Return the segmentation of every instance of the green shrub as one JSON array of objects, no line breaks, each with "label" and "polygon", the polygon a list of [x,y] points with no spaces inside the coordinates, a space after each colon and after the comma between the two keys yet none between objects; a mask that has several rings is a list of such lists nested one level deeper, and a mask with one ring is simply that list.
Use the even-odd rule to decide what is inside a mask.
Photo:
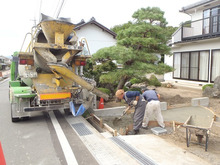
[{"label": "green shrub", "polygon": [[208,87],[213,88],[213,84],[207,84],[203,86],[202,87],[203,92],[207,86]]},{"label": "green shrub", "polygon": [[130,80],[131,84],[135,84],[140,83],[143,81],[141,79],[133,78]]},{"label": "green shrub", "polygon": [[149,80],[148,85],[159,86],[161,86],[161,84],[158,79],[157,79],[155,75],[151,75],[150,79]]},{"label": "green shrub", "polygon": [[105,88],[97,88],[104,93],[108,94],[109,96],[111,92],[109,89]]},{"label": "green shrub", "polygon": [[149,84],[149,79],[148,79],[145,77],[144,76],[141,80],[143,84],[144,82],[146,85]]},{"label": "green shrub", "polygon": [[125,85],[123,88],[123,89],[125,92],[128,91],[129,87],[128,89]]}]

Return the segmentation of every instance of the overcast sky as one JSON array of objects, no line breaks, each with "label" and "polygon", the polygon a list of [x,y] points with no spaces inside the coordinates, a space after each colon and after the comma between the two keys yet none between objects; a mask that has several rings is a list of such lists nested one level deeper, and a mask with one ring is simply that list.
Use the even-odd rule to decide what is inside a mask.
[{"label": "overcast sky", "polygon": [[[174,26],[178,26],[181,22],[191,19],[187,14],[180,13],[179,10],[183,7],[199,1],[200,0],[110,0],[65,0],[64,5],[60,14],[60,17],[66,17],[71,18],[73,23],[78,23],[83,19],[88,22],[93,16],[99,24],[100,23],[108,28],[112,28],[116,25],[122,24],[132,20],[132,14],[136,11],[141,8],[152,7],[158,7],[165,12],[165,17],[169,25]],[[31,28],[34,24],[35,19],[37,24],[39,21],[39,13],[41,12],[47,15],[54,17],[56,14],[58,4],[60,4],[62,0],[5,0],[0,2],[0,55],[8,56],[12,55],[16,51],[20,51],[20,50],[25,34],[31,31]]]}]

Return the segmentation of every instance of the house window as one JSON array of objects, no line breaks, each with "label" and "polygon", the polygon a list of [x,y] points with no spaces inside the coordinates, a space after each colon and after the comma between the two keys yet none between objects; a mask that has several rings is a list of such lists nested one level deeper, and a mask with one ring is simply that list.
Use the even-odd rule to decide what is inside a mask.
[{"label": "house window", "polygon": [[211,9],[205,10],[203,12],[203,34],[214,33],[220,32],[220,8],[219,6]]},{"label": "house window", "polygon": [[182,53],[181,60],[181,78],[186,79],[190,78],[189,77],[189,53]]},{"label": "house window", "polygon": [[199,80],[206,81],[208,81],[208,75],[209,59],[209,51],[202,51],[200,52],[199,65]]},{"label": "house window", "polygon": [[220,75],[220,66],[219,68],[220,60],[220,50],[216,50],[212,51],[212,59],[211,74],[211,81],[214,82],[215,78]]},{"label": "house window", "polygon": [[190,79],[194,80],[198,80],[199,66],[198,64],[199,60],[199,52],[191,52],[190,61]]},{"label": "house window", "polygon": [[215,7],[217,8],[213,8],[211,11],[211,23],[212,33],[220,32],[219,31],[219,16],[218,15],[219,11],[219,7]]},{"label": "house window", "polygon": [[197,51],[193,52],[190,52],[174,53],[174,69],[173,78],[176,78],[189,80],[204,81],[208,81],[208,76],[209,58],[209,51]]},{"label": "house window", "polygon": [[210,17],[209,19],[210,15],[210,9],[206,10],[203,12],[204,23],[203,21],[203,34],[208,34],[209,33],[209,29]]}]

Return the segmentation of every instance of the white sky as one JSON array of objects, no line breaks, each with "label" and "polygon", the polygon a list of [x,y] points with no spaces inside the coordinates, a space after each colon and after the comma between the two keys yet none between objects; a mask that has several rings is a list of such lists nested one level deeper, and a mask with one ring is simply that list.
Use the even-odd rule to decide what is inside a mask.
[{"label": "white sky", "polygon": [[[165,17],[169,25],[174,26],[179,26],[180,23],[191,19],[187,14],[180,13],[179,10],[183,7],[199,1],[200,0],[113,0],[109,1],[103,0],[66,0],[59,16],[71,18],[73,23],[77,23],[84,19],[85,21],[89,21],[91,17],[95,17],[96,21],[100,23],[108,28],[112,28],[116,25],[122,24],[132,20],[132,14],[136,11],[141,8],[152,7],[158,7],[165,12]],[[26,33],[30,32],[32,27],[34,24],[34,18],[39,22],[39,13],[40,11],[45,14],[54,17],[57,6],[62,0],[1,0],[0,5],[0,55],[10,56],[16,51],[20,51],[20,49]],[[40,2],[42,2],[41,7],[41,11],[40,8]]]}]

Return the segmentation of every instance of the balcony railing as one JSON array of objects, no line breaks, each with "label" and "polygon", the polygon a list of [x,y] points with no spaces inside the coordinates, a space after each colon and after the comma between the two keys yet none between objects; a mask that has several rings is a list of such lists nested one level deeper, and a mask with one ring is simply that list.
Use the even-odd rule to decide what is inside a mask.
[{"label": "balcony railing", "polygon": [[216,16],[209,17],[202,19],[194,21],[187,22],[181,25],[173,35],[172,38],[172,43],[187,42],[187,41],[200,40],[209,38],[220,37],[220,15],[214,15]]}]

